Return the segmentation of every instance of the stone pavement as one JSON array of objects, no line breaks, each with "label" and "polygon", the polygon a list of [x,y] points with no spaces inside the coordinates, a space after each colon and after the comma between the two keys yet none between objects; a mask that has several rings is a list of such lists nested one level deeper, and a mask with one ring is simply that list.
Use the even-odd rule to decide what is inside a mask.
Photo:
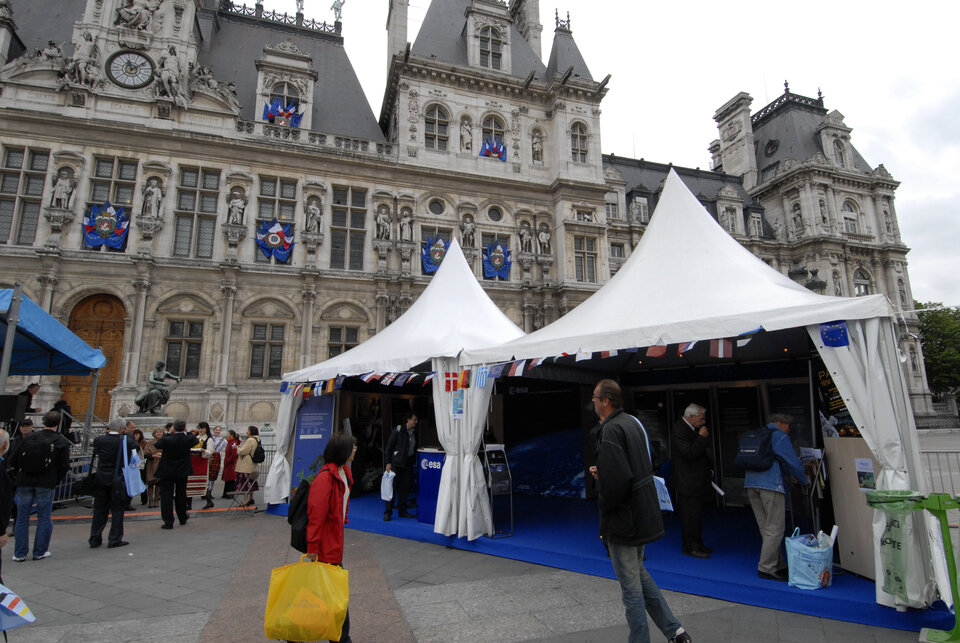
[{"label": "stone pavement", "polygon": [[[163,642],[264,641],[263,614],[271,569],[298,560],[298,553],[288,546],[289,534],[285,519],[263,514],[226,516],[221,512],[195,512],[186,526],[161,531],[159,517],[140,510],[125,522],[125,537],[132,545],[117,549],[88,549],[88,521],[55,522],[50,559],[12,563],[12,541],[3,551],[3,577],[9,587],[20,593],[37,617],[37,623],[8,632],[12,642]],[[502,642],[512,641],[601,642],[625,640],[627,631],[616,581],[429,544],[347,530],[344,566],[350,571],[352,639],[358,643],[387,641]],[[692,595],[664,592],[673,610],[698,643],[748,643],[752,641],[834,641],[848,643],[917,641],[917,633],[883,629],[745,606]],[[54,511],[54,516],[80,514],[76,506]]]}]

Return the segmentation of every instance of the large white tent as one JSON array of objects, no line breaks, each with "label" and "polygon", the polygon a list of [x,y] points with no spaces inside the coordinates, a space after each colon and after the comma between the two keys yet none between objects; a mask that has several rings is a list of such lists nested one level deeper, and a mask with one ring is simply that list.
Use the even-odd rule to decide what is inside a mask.
[{"label": "large white tent", "polygon": [[[284,381],[291,383],[316,382],[342,375],[349,376],[410,370],[426,362],[437,375],[432,382],[438,436],[446,454],[437,503],[435,531],[447,535],[456,534],[474,539],[493,530],[489,504],[485,502],[483,471],[477,455],[492,385],[474,386],[464,391],[464,419],[451,418],[452,394],[444,390],[444,372],[459,372],[458,357],[463,349],[485,347],[518,338],[524,334],[486,295],[469,266],[457,241],[453,240],[440,266],[425,290],[403,315],[367,341],[333,358],[283,376]],[[276,435],[277,455],[272,462],[265,489],[267,503],[282,503],[289,493],[292,473],[289,450],[292,443],[297,411],[295,397],[289,390],[281,399]]]},{"label": "large white tent", "polygon": [[[724,231],[671,170],[649,226],[633,253],[613,278],[586,301],[549,326],[502,345],[464,351],[460,363],[467,365],[733,337],[763,328],[768,331],[805,327],[839,390],[859,430],[881,467],[876,488],[927,491],[920,464],[915,427],[896,343],[895,317],[887,299],[880,295],[846,298],[817,295],[762,262]],[[931,602],[934,574],[943,588],[947,588],[938,528],[930,515],[905,547],[911,558],[906,603],[882,590],[883,571],[877,552],[877,599],[881,604],[920,607]],[[842,347],[825,347],[820,335],[820,323],[846,320],[850,344]],[[873,521],[874,542],[879,542],[886,522],[878,514]]]}]

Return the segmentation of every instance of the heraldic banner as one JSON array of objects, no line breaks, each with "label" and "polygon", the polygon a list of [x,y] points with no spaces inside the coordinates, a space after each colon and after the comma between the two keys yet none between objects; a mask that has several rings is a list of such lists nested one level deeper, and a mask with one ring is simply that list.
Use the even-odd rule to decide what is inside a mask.
[{"label": "heraldic banner", "polygon": [[85,243],[88,248],[103,245],[116,249],[122,249],[125,243],[129,229],[129,217],[124,215],[123,208],[116,210],[108,201],[101,206],[93,205],[83,220]]},{"label": "heraldic banner", "polygon": [[282,226],[276,218],[272,222],[264,221],[261,227],[256,233],[256,243],[267,258],[272,256],[281,262],[286,262],[290,255],[294,243],[291,239],[290,225]]},{"label": "heraldic banner", "polygon": [[511,265],[510,252],[503,249],[501,245],[497,244],[491,244],[485,248],[482,260],[484,277],[489,279],[496,277],[504,280],[508,279]]},{"label": "heraldic banner", "polygon": [[422,265],[424,274],[431,275],[437,271],[449,247],[449,243],[445,241],[442,237],[438,236],[432,239],[428,237],[424,244],[421,254]]}]

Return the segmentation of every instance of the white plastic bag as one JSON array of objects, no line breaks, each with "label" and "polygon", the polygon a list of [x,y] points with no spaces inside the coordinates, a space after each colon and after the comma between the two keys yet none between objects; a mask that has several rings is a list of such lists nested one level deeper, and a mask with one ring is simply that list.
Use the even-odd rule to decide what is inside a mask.
[{"label": "white plastic bag", "polygon": [[389,501],[393,499],[393,480],[396,475],[396,473],[392,471],[385,471],[382,477],[381,486],[381,499],[385,501]]}]

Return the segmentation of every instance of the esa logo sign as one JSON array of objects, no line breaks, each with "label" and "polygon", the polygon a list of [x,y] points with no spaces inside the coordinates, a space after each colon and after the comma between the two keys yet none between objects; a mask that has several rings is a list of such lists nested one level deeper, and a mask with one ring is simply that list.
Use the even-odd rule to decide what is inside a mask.
[{"label": "esa logo sign", "polygon": [[439,470],[442,469],[442,463],[435,460],[423,459],[421,462],[421,466],[422,470],[435,469]]}]

